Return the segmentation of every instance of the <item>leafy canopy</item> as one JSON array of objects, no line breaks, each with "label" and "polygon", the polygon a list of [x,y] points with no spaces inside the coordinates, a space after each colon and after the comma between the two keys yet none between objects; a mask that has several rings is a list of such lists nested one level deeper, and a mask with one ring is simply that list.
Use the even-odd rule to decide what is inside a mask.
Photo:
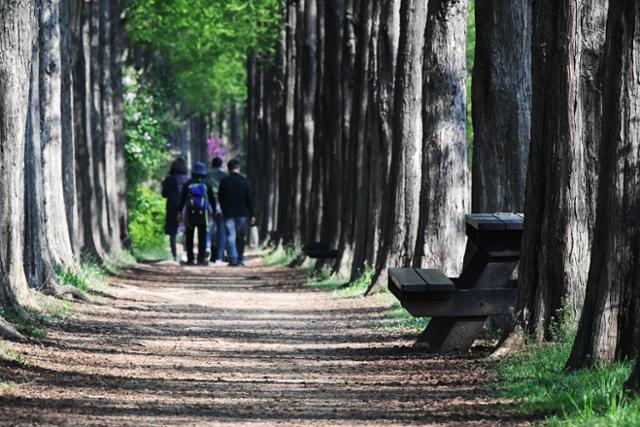
[{"label": "leafy canopy", "polygon": [[277,40],[281,19],[280,0],[131,0],[128,7],[128,30],[133,41],[162,55],[174,79],[179,100],[187,103],[194,111],[204,112],[224,103],[246,99],[246,56],[251,50],[262,51],[271,50]]}]

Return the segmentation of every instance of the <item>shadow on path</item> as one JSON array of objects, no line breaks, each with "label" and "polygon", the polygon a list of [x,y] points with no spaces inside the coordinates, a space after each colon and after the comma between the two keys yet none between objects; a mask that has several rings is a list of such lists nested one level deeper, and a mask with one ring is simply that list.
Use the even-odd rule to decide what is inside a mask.
[{"label": "shadow on path", "polygon": [[53,329],[47,346],[15,345],[16,349],[30,356],[27,365],[0,361],[0,378],[18,382],[15,388],[0,389],[0,424],[93,425],[177,425],[246,424],[267,425],[511,425],[528,422],[485,390],[490,365],[478,355],[452,358],[430,356],[413,350],[408,332],[372,329],[372,324],[384,317],[385,305],[379,298],[339,300],[327,292],[302,287],[303,276],[291,270],[258,266],[258,259],[248,269],[214,268],[185,268],[159,263],[134,266],[115,279],[108,306],[78,305],[78,315]]}]

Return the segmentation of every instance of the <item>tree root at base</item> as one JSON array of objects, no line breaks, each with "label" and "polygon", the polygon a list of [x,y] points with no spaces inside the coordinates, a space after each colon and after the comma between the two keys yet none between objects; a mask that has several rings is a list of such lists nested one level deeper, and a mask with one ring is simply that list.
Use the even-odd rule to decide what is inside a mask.
[{"label": "tree root at base", "polygon": [[57,285],[51,284],[42,291],[46,294],[57,297],[62,297],[66,295],[71,295],[76,299],[85,302],[91,302],[91,301],[84,292],[72,286],[68,285],[65,286],[61,285]]},{"label": "tree root at base", "polygon": [[21,341],[26,341],[26,338],[15,329],[11,324],[0,318],[0,337],[10,340]]}]

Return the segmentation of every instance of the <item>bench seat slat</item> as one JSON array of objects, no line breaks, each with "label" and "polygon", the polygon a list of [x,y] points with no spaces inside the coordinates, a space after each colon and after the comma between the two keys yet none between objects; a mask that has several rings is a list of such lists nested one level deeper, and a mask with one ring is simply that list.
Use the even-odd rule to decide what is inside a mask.
[{"label": "bench seat slat", "polygon": [[389,271],[390,284],[392,284],[402,293],[434,293],[451,292],[455,290],[455,284],[438,270],[417,269],[409,268],[391,268]]}]

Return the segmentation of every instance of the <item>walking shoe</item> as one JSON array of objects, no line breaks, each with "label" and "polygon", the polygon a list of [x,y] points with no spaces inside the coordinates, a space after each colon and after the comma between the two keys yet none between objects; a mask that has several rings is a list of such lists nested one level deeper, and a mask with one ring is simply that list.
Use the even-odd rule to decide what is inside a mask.
[{"label": "walking shoe", "polygon": [[189,260],[185,261],[180,261],[180,264],[183,265],[187,266],[191,266],[195,265],[193,260]]},{"label": "walking shoe", "polygon": [[236,262],[236,263],[231,262],[227,265],[230,267],[239,267],[240,265],[240,264]]},{"label": "walking shoe", "polygon": [[198,264],[200,266],[208,266],[209,264],[209,262],[205,260],[203,261],[199,261]]},{"label": "walking shoe", "polygon": [[223,261],[219,260],[217,260],[213,262],[213,266],[217,267],[229,265]]}]

